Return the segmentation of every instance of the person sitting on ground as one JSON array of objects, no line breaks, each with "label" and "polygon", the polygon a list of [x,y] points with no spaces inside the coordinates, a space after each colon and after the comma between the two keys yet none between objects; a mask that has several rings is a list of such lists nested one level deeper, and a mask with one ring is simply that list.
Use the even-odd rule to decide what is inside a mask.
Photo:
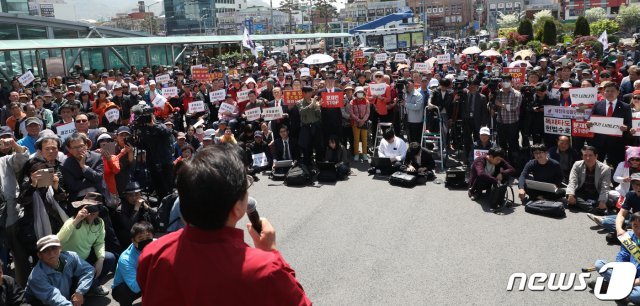
[{"label": "person sitting on ground", "polygon": [[618,201],[621,203],[624,199],[624,195],[630,191],[630,187],[631,175],[640,172],[640,147],[628,147],[625,154],[626,162],[620,162],[617,166],[613,176],[614,181],[619,184],[615,189],[609,192],[609,198],[614,201]]},{"label": "person sitting on ground", "polygon": [[29,277],[25,293],[25,298],[28,303],[32,305],[70,305],[77,306],[84,304],[84,297],[88,292],[91,286],[95,272],[93,267],[85,261],[80,258],[75,252],[69,251],[62,251],[61,243],[56,235],[49,235],[41,238],[37,242],[37,253],[39,260],[32,271]]},{"label": "person sitting on ground", "polygon": [[112,297],[122,306],[130,306],[137,299],[141,297],[141,290],[136,279],[136,271],[138,263],[138,259],[141,253],[146,246],[153,241],[153,227],[149,222],[141,221],[133,225],[130,231],[131,240],[132,242],[126,250],[119,257],[114,277],[112,288]]},{"label": "person sitting on ground", "polygon": [[272,171],[275,173],[285,173],[289,170],[290,166],[284,167],[278,167],[276,161],[286,161],[290,160],[296,162],[300,159],[300,151],[297,140],[290,137],[289,134],[289,129],[287,125],[282,125],[279,130],[279,136],[281,137],[274,140],[273,151],[273,167]]},{"label": "person sitting on ground", "polygon": [[[256,131],[253,133],[254,141],[248,144],[247,147],[248,158],[252,159],[251,160],[251,164],[249,168],[249,175],[253,175],[254,181],[258,181],[259,179],[256,174],[267,170],[272,168],[273,163],[273,159],[268,144],[264,140],[264,134],[260,131]],[[264,160],[259,165],[254,157],[255,156],[257,158],[256,154],[263,155]]]},{"label": "person sitting on ground", "polygon": [[338,179],[341,180],[347,177],[351,171],[349,165],[348,154],[344,146],[338,142],[337,137],[332,135],[333,136],[329,136],[327,149],[325,152],[325,161],[328,162],[335,163],[336,170]]},{"label": "person sitting on ground", "polygon": [[404,162],[405,170],[403,170],[407,173],[419,176],[421,178],[419,183],[421,184],[427,181],[436,178],[433,172],[435,168],[435,162],[433,158],[432,153],[428,150],[422,147],[416,142],[411,142],[409,145],[409,150],[407,151],[406,158]]},{"label": "person sitting on ground", "polygon": [[110,292],[100,285],[106,281],[108,273],[114,271],[116,262],[115,257],[112,253],[105,250],[105,223],[98,215],[102,205],[104,204],[103,196],[99,193],[89,192],[83,200],[72,203],[73,207],[78,209],[76,216],[67,220],[59,231],[57,235],[60,240],[65,251],[73,251],[81,258],[94,266],[96,273],[96,278],[92,284],[90,294],[100,296],[105,296]]},{"label": "person sitting on ground", "polygon": [[377,157],[390,159],[391,163],[390,167],[375,165],[369,169],[369,173],[372,174],[377,173],[377,169],[383,174],[390,174],[394,172],[399,171],[406,157],[407,149],[408,149],[406,143],[400,138],[395,135],[393,128],[389,128],[383,133],[383,137],[377,149],[378,152]]},{"label": "person sitting on ground", "polygon": [[631,214],[640,212],[640,173],[633,173],[630,178],[630,185],[632,186],[632,190],[625,194],[623,203],[618,213],[614,215],[609,215],[605,217],[597,216],[590,213],[586,215],[597,224],[601,226],[609,233],[606,238],[607,241],[614,244],[618,244],[617,236],[624,234],[625,232],[624,228],[628,228],[628,220]]},{"label": "person sitting on ground", "polygon": [[[493,147],[495,147],[495,143],[490,138],[491,132],[488,127],[481,127],[479,133],[479,140],[473,144],[473,148],[470,152],[469,159],[469,164],[472,164],[474,160],[482,155],[481,152],[486,151]],[[477,157],[476,155],[477,152]]]},{"label": "person sitting on ground", "polygon": [[[634,281],[633,288],[629,296],[623,301],[625,305],[631,302],[635,305],[640,304],[640,264],[624,245],[620,249],[616,257],[616,262],[632,262],[636,267],[635,279]],[[632,230],[628,232],[631,239],[636,245],[640,244],[640,212],[636,212],[632,214],[629,222]],[[610,278],[611,280],[612,269],[609,269],[600,274],[604,277],[601,289],[608,288]],[[608,263],[606,260],[599,259],[595,263],[595,270],[598,271]],[[588,284],[589,288],[594,288],[596,284],[596,279],[592,277]]]},{"label": "person sitting on ground", "polygon": [[572,168],[566,191],[567,199],[567,204],[571,207],[579,207],[583,209],[590,210],[594,213],[603,216],[607,209],[608,194],[611,183],[611,169],[605,164],[597,160],[598,156],[597,150],[594,146],[585,145],[582,150],[582,160],[575,162]]},{"label": "person sitting on ground", "polygon": [[[18,284],[14,278],[10,276],[3,273],[2,269],[0,269],[0,305],[7,306],[24,306],[29,305],[24,303],[24,289]],[[5,267],[4,262],[0,261],[0,267]]]},{"label": "person sitting on ground", "polygon": [[574,163],[580,159],[580,156],[577,151],[572,148],[570,139],[566,136],[559,136],[557,141],[557,145],[549,149],[549,158],[554,160],[558,162],[562,171],[563,177],[563,183],[567,185],[569,178],[571,169]]},{"label": "person sitting on ground", "polygon": [[499,147],[492,147],[485,156],[482,156],[475,159],[470,170],[469,186],[468,195],[472,200],[474,200],[485,191],[490,190],[493,185],[508,182],[510,176],[514,174],[515,170],[504,158],[505,152]]},{"label": "person sitting on ground", "polygon": [[[518,180],[520,200],[524,203],[537,200],[556,200],[565,197],[565,190],[561,186],[563,177],[561,168],[558,162],[552,159],[549,159],[547,149],[544,144],[533,144],[531,148],[534,159],[530,160],[524,167]],[[546,192],[541,190],[537,190],[527,185],[526,180],[531,180],[541,182],[554,184],[557,188],[556,193]]]}]

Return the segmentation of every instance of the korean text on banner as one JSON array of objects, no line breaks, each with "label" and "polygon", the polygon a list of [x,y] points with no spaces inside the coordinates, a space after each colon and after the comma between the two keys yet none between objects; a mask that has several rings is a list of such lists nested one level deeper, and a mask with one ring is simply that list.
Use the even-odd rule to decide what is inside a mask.
[{"label": "korean text on banner", "polygon": [[571,119],[561,119],[548,117],[544,117],[544,127],[545,133],[550,134],[560,135],[571,136]]},{"label": "korean text on banner", "polygon": [[271,67],[276,66],[276,61],[273,59],[267,59],[269,60],[265,61],[265,63],[267,67]]},{"label": "korean text on banner", "polygon": [[388,56],[386,53],[378,53],[380,54],[375,54],[375,61],[378,62],[385,62],[387,60]]},{"label": "korean text on banner", "polygon": [[474,159],[478,158],[479,157],[483,157],[487,155],[488,154],[488,150],[485,150],[475,149],[473,153],[474,153]]},{"label": "korean text on banner", "polygon": [[57,134],[60,138],[62,142],[64,142],[66,138],[67,138],[76,132],[75,122],[71,122],[71,123],[66,124],[56,127]]},{"label": "korean text on banner", "polygon": [[262,153],[253,154],[252,156],[253,162],[253,167],[264,167],[268,165],[268,160],[265,153],[264,152]]},{"label": "korean text on banner", "polygon": [[168,83],[170,79],[170,75],[168,74],[164,74],[156,76],[155,81],[160,84],[164,84]]},{"label": "korean text on banner", "polygon": [[158,94],[157,93],[152,101],[152,105],[156,108],[163,108],[165,104],[167,101],[167,99],[161,95]]},{"label": "korean text on banner", "polygon": [[602,134],[621,137],[622,136],[622,132],[619,127],[623,125],[623,118],[613,117],[598,116],[592,115],[589,121],[592,125],[590,129],[593,133]]},{"label": "korean text on banner", "polygon": [[224,89],[221,89],[213,92],[211,92],[209,93],[211,102],[225,101],[226,93]]},{"label": "korean text on banner", "polygon": [[193,101],[188,104],[188,111],[189,113],[193,113],[204,112],[205,110],[205,105],[204,101]]},{"label": "korean text on banner", "polygon": [[569,92],[571,100],[572,106],[585,106],[592,107],[597,101],[597,87],[590,87],[588,88],[575,88],[569,89]]},{"label": "korean text on banner", "polygon": [[342,92],[336,92],[332,93],[324,92],[322,94],[322,107],[325,108],[342,108],[344,105],[344,96]]},{"label": "korean text on banner", "polygon": [[212,78],[212,80],[215,80],[224,79],[224,74],[225,76],[224,72],[212,72],[214,73],[210,74]]},{"label": "korean text on banner", "polygon": [[192,67],[191,69],[192,73],[191,77],[193,80],[204,81],[208,81],[210,80],[210,76],[208,70],[209,69],[205,67],[195,68],[197,67]]},{"label": "korean text on banner", "polygon": [[585,120],[572,120],[572,137],[592,138],[594,137],[594,133],[590,131],[589,127],[587,125],[587,121]]},{"label": "korean text on banner", "polygon": [[571,107],[544,105],[544,116],[549,117],[563,119],[575,119],[579,120],[588,119],[591,114],[591,109],[582,109]]},{"label": "korean text on banner", "polygon": [[116,121],[120,118],[120,110],[117,108],[111,108],[105,112],[105,116],[108,122],[112,123]]},{"label": "korean text on banner", "polygon": [[417,62],[415,63],[414,64],[414,70],[418,72],[424,73],[428,72],[428,64],[426,63],[421,63]]},{"label": "korean text on banner", "polygon": [[246,109],[245,109],[244,113],[245,113],[247,121],[254,121],[259,119],[261,115],[261,109],[258,107],[254,107],[256,108]]},{"label": "korean text on banner", "polygon": [[367,64],[368,61],[367,58],[361,57],[359,58],[355,58],[354,61],[354,65],[357,66],[361,67],[366,64]]},{"label": "korean text on banner", "polygon": [[370,84],[369,87],[371,94],[371,95],[380,96],[384,95],[386,91],[387,85],[386,83],[381,83],[377,84]]},{"label": "korean text on banner", "polygon": [[305,67],[306,68],[300,68],[300,75],[303,76],[310,76],[310,69]]},{"label": "korean text on banner", "polygon": [[437,62],[439,64],[446,64],[450,63],[451,59],[450,58],[450,54],[441,54],[436,56]]},{"label": "korean text on banner", "polygon": [[503,68],[503,73],[512,75],[512,82],[514,86],[518,86],[520,84],[524,84],[525,82],[525,78],[526,68],[520,67],[516,67],[512,68]]},{"label": "korean text on banner", "polygon": [[406,61],[406,54],[402,53],[397,53],[395,56],[395,57],[394,61],[397,62],[402,62]]},{"label": "korean text on banner", "polygon": [[354,56],[352,57],[357,58],[363,58],[364,56],[364,51],[362,50],[357,50],[355,51],[354,52]]},{"label": "korean text on banner", "polygon": [[239,91],[237,94],[237,101],[238,103],[247,101],[249,100],[248,95],[251,90],[252,89],[248,89],[248,90]]},{"label": "korean text on banner", "polygon": [[178,96],[178,91],[177,87],[164,87],[166,88],[162,88],[162,96],[167,99]]},{"label": "korean text on banner", "polygon": [[302,91],[298,90],[285,90],[284,93],[283,99],[285,104],[288,105],[293,105],[303,98],[303,96]]},{"label": "korean text on banner", "polygon": [[23,86],[26,86],[35,80],[35,77],[31,71],[28,71],[17,79]]},{"label": "korean text on banner", "polygon": [[236,107],[234,105],[226,103],[221,103],[220,105],[219,112],[222,113],[227,112],[232,113],[236,111]]},{"label": "korean text on banner", "polygon": [[262,111],[263,117],[265,121],[270,121],[279,119],[283,117],[283,112],[281,107],[272,107],[268,108],[264,108]]}]

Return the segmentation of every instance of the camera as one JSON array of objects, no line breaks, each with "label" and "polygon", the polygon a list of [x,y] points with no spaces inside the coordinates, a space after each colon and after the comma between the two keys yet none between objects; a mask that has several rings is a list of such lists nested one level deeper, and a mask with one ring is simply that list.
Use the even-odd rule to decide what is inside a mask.
[{"label": "camera", "polygon": [[407,81],[403,79],[397,79],[395,82],[395,87],[398,93],[398,100],[404,100],[404,90],[407,84]]},{"label": "camera", "polygon": [[132,123],[135,125],[145,125],[152,122],[153,110],[154,109],[146,105],[137,105],[131,108],[131,110],[134,115],[134,119]]},{"label": "camera", "polygon": [[100,206],[98,205],[86,205],[85,208],[86,209],[88,213],[92,214],[100,211]]},{"label": "camera", "polygon": [[522,85],[520,89],[522,95],[531,96],[534,94],[535,90],[534,91],[534,86],[530,85]]},{"label": "camera", "polygon": [[458,95],[462,95],[467,87],[468,85],[466,78],[460,76],[453,80],[453,89],[457,94]]}]

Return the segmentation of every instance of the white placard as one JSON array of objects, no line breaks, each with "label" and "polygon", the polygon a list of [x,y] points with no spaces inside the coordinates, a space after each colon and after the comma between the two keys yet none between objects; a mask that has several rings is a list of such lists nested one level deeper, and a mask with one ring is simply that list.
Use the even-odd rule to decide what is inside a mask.
[{"label": "white placard", "polygon": [[188,111],[189,113],[193,113],[204,112],[205,110],[205,103],[202,101],[193,101],[188,104]]},{"label": "white placard", "polygon": [[378,62],[385,62],[387,60],[388,56],[386,53],[382,53],[378,54],[375,54],[375,61]]},{"label": "white placard", "polygon": [[256,90],[258,94],[258,95],[262,93],[263,91],[267,89],[267,86],[263,86],[256,89]]},{"label": "white placard", "polygon": [[593,106],[597,100],[597,87],[589,87],[587,88],[575,88],[569,89],[570,96],[572,105],[575,106],[585,105],[586,106]]},{"label": "white placard", "polygon": [[310,76],[310,72],[309,68],[305,67],[306,68],[300,68],[300,76],[302,77],[306,76]]},{"label": "white placard", "polygon": [[544,105],[544,116],[547,117],[563,119],[571,119],[582,120],[589,119],[592,110],[590,108],[582,110],[577,108],[571,107],[558,106]]},{"label": "white placard", "polygon": [[247,101],[249,100],[248,95],[251,90],[252,89],[248,89],[248,90],[239,91],[237,94],[237,102],[242,102]]},{"label": "white placard", "polygon": [[640,133],[640,130],[637,130],[640,129],[640,113],[636,112],[637,113],[632,113],[632,128],[636,129],[636,134]]},{"label": "white placard", "polygon": [[268,165],[268,160],[265,153],[264,152],[262,153],[253,154],[252,156],[253,162],[253,167],[264,167]]},{"label": "white placard", "polygon": [[156,82],[160,84],[164,84],[169,82],[170,78],[169,74],[163,74],[155,77]]},{"label": "white placard", "polygon": [[440,64],[446,64],[450,63],[451,59],[450,58],[450,54],[439,54],[441,55],[437,55],[437,63]]},{"label": "white placard", "polygon": [[235,110],[236,109],[234,105],[227,103],[221,103],[220,105],[219,112],[222,113],[226,112],[233,113]]},{"label": "white placard", "polygon": [[397,53],[395,56],[395,57],[394,61],[397,62],[401,62],[406,61],[406,54],[402,53]]},{"label": "white placard", "polygon": [[222,89],[212,92],[209,93],[210,98],[211,102],[224,101],[226,97],[226,91],[223,89]]},{"label": "white placard", "polygon": [[567,136],[571,136],[571,119],[563,119],[547,117],[544,117],[544,129],[546,134],[563,135]]},{"label": "white placard", "polygon": [[178,88],[176,87],[165,87],[167,88],[162,88],[162,95],[167,99],[178,96]]},{"label": "white placard", "polygon": [[273,59],[267,59],[269,60],[265,61],[265,63],[267,67],[271,67],[276,66],[276,61]]},{"label": "white placard", "polygon": [[613,136],[621,136],[622,132],[619,127],[623,125],[623,118],[613,117],[596,116],[592,116],[589,121],[592,125],[590,129],[591,132],[599,134],[603,134]]},{"label": "white placard", "polygon": [[26,86],[35,80],[35,76],[33,75],[31,71],[27,71],[26,73],[19,77],[18,81],[24,86]]},{"label": "white placard", "polygon": [[161,95],[157,94],[156,94],[154,99],[152,101],[152,105],[156,108],[163,108],[165,104],[167,101],[167,99]]},{"label": "white placard", "polygon": [[115,122],[116,121],[120,118],[120,113],[119,109],[115,108],[111,108],[113,109],[110,109],[105,112],[105,116],[108,122],[111,123]]},{"label": "white placard", "polygon": [[264,108],[263,111],[264,119],[265,121],[269,121],[279,119],[283,117],[282,107],[271,107],[269,108]]},{"label": "white placard", "polygon": [[560,92],[558,88],[552,88],[548,94],[550,98],[555,99],[560,99]]},{"label": "white placard", "polygon": [[418,72],[424,73],[428,72],[428,64],[426,63],[421,63],[417,62],[415,63],[414,64],[414,70]]},{"label": "white placard", "polygon": [[475,149],[473,152],[474,156],[474,160],[479,157],[483,157],[487,155],[489,150],[487,150]]},{"label": "white placard", "polygon": [[259,119],[261,115],[261,109],[258,107],[254,107],[256,108],[249,109],[245,109],[245,113],[247,121],[254,121]]},{"label": "white placard", "polygon": [[71,135],[76,132],[75,122],[72,122],[56,127],[56,131],[62,142]]},{"label": "white placard", "polygon": [[384,83],[380,83],[378,84],[370,84],[369,87],[371,94],[371,95],[378,96],[384,95],[386,91],[387,86],[388,85]]}]

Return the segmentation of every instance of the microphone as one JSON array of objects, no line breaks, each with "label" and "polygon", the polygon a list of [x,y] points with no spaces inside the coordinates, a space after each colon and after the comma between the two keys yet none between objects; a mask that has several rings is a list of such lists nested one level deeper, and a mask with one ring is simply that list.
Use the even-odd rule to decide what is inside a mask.
[{"label": "microphone", "polygon": [[247,215],[252,225],[253,229],[255,229],[257,233],[261,233],[262,228],[261,225],[260,217],[256,209],[256,205],[257,203],[256,199],[252,197],[248,197]]}]

